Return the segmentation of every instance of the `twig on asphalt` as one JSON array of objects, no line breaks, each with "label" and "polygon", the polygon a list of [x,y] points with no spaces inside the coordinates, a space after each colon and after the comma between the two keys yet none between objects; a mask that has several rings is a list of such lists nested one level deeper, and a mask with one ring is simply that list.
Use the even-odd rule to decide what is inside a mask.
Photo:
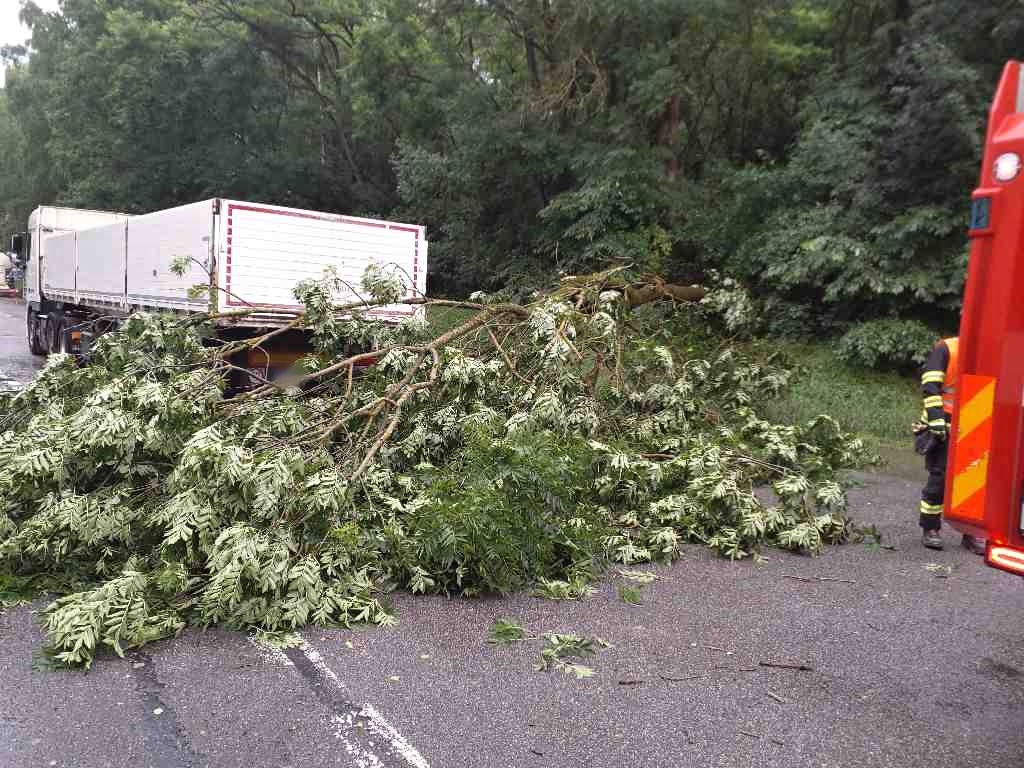
[{"label": "twig on asphalt", "polygon": [[770,690],[766,690],[767,695],[774,700],[781,704],[789,703],[786,700],[777,694]]},{"label": "twig on asphalt", "polygon": [[705,678],[711,676],[708,674],[694,675],[690,676],[676,677],[665,675],[661,673],[658,673],[659,678],[666,681],[675,682],[699,679]]},{"label": "twig on asphalt", "polygon": [[772,743],[780,746],[784,746],[784,742],[780,740],[773,738],[771,740]]},{"label": "twig on asphalt", "polygon": [[763,667],[787,669],[802,671],[813,671],[813,668],[807,665],[803,664],[784,663],[763,661],[759,661],[758,664]]},{"label": "twig on asphalt", "polygon": [[[706,678],[718,674],[742,672],[754,672],[759,670],[759,667],[736,667],[716,666],[712,672],[695,675],[676,677],[658,673],[659,678],[667,681],[674,682]],[[620,684],[629,684],[625,683],[620,681]]]},{"label": "twig on asphalt", "polygon": [[854,584],[858,582],[854,580],[832,577],[805,577],[788,574],[782,574],[782,577],[803,582],[833,582]]},{"label": "twig on asphalt", "polygon": [[647,681],[643,679],[621,679],[617,681],[619,685],[625,686],[640,685]]},{"label": "twig on asphalt", "polygon": [[743,730],[738,730],[738,733],[749,737],[757,739],[761,739],[763,737],[759,734],[757,734]]}]

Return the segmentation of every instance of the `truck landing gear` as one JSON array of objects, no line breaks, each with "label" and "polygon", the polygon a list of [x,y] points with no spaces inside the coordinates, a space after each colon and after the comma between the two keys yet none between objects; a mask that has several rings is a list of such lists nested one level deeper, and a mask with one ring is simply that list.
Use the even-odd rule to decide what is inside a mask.
[{"label": "truck landing gear", "polygon": [[42,355],[46,353],[47,349],[43,339],[43,334],[46,324],[40,320],[38,314],[29,307],[27,313],[26,327],[28,344],[31,353],[35,355]]}]

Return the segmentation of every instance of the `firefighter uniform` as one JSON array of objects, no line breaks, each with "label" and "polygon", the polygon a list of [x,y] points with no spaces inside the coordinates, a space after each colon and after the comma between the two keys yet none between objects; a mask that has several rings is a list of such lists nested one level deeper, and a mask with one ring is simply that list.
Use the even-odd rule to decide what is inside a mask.
[{"label": "firefighter uniform", "polygon": [[921,426],[933,438],[925,454],[925,462],[928,478],[921,495],[919,525],[925,531],[938,531],[941,526],[947,466],[949,426],[951,421],[955,399],[955,387],[958,374],[958,338],[947,338],[939,342],[933,349],[924,363],[921,381],[924,408],[921,419]]}]

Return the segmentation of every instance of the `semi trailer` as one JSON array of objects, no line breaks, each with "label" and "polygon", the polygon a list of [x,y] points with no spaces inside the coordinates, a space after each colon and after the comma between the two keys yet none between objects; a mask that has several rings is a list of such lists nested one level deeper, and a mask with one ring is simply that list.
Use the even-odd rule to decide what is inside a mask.
[{"label": "semi trailer", "polygon": [[[295,284],[305,279],[320,279],[331,269],[345,287],[335,295],[339,305],[359,301],[358,287],[366,267],[374,262],[396,273],[409,297],[425,294],[428,247],[423,226],[218,198],[141,215],[46,206],[35,209],[29,218],[27,231],[12,238],[12,246],[25,264],[26,338],[32,353],[81,352],[98,329],[109,329],[134,312],[212,313],[217,335],[236,339],[286,324],[303,309],[294,295]],[[308,336],[297,330],[275,337],[272,349],[261,349],[250,367],[264,372],[289,365],[308,350]],[[423,309],[406,305],[375,307],[365,314],[387,321],[398,321]]]}]

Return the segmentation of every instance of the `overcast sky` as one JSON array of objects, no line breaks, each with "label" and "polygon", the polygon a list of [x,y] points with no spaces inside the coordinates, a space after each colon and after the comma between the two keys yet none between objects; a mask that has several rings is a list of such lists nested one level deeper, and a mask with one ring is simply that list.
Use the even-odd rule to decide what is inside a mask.
[{"label": "overcast sky", "polygon": [[[27,28],[20,25],[18,17],[21,5],[21,0],[0,0],[0,46],[11,44],[23,44],[30,36],[30,32]],[[58,9],[58,0],[34,0],[36,4],[44,10],[51,11]],[[0,67],[0,86],[3,82],[3,71]]]}]

